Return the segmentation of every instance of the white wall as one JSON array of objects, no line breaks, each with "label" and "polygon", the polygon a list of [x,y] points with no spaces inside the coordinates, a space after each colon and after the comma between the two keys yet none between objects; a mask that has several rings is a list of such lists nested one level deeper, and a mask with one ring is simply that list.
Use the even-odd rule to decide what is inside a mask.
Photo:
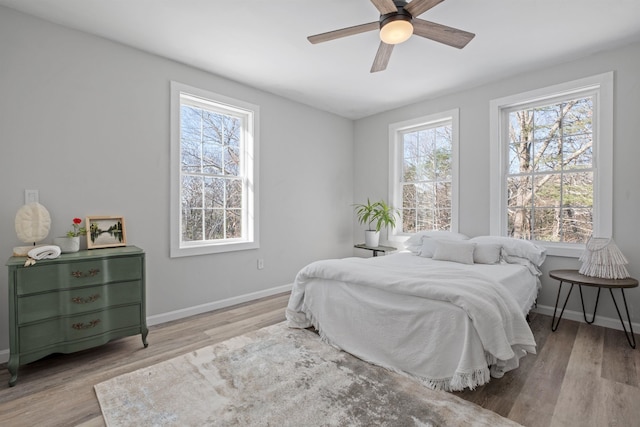
[{"label": "white wall", "polygon": [[[24,189],[39,189],[41,202],[50,210],[53,223],[50,238],[64,234],[75,216],[114,214],[126,217],[128,243],[143,247],[147,253],[147,315],[160,320],[180,310],[201,306],[208,308],[271,292],[291,283],[298,269],[312,260],[353,255],[352,243],[362,240],[362,227],[355,224],[351,203],[387,197],[388,124],[454,108],[460,108],[461,231],[470,235],[489,234],[489,100],[611,70],[615,70],[614,238],[630,262],[630,274],[640,278],[640,228],[635,224],[640,210],[640,180],[637,105],[640,98],[640,48],[637,44],[437,99],[411,105],[353,122],[183,65],[92,36],[67,29],[0,7],[0,201],[0,259],[7,259],[18,242],[13,225],[15,214],[23,202]],[[261,246],[259,250],[177,259],[169,259],[169,80],[175,80],[257,104],[261,106],[260,188]],[[553,307],[558,286],[545,275],[552,268],[578,268],[576,259],[548,258],[539,304]],[[0,360],[8,347],[7,274],[0,274]],[[640,289],[628,290],[628,300],[634,322],[640,321]],[[613,318],[616,314],[607,294],[602,296],[601,313]],[[116,160],[103,157],[106,150],[121,154]],[[265,259],[265,270],[256,270],[256,259]],[[579,310],[579,303],[573,295],[569,309]]]},{"label": "white wall", "polygon": [[[638,116],[640,97],[640,44],[633,44],[617,50],[605,52],[550,68],[539,70],[456,94],[407,106],[356,121],[355,137],[354,200],[361,201],[369,197],[376,198],[387,197],[388,155],[388,126],[392,123],[456,108],[460,109],[460,231],[471,236],[489,234],[489,166],[490,162],[489,119],[489,102],[493,99],[615,70],[614,129],[614,149],[613,238],[630,262],[628,269],[633,277],[640,278],[640,191],[638,187],[640,180],[640,122]],[[544,308],[554,307],[558,283],[548,278],[547,271],[558,268],[579,268],[580,264],[576,258],[549,257],[543,266],[543,288],[537,302]],[[598,313],[615,320],[604,324],[619,328],[619,320],[607,291],[601,297]],[[633,323],[640,322],[640,287],[626,291]],[[581,311],[577,288],[569,301],[568,310]],[[595,291],[590,289],[585,292],[586,306],[592,308],[595,301]],[[354,239],[360,238],[361,227],[354,226]]]},{"label": "white wall", "polygon": [[[53,220],[49,240],[68,231],[72,218],[90,215],[124,215],[126,223],[128,243],[143,248],[147,254],[147,315],[160,320],[162,315],[204,304],[211,307],[270,292],[290,284],[301,267],[314,260],[352,255],[353,122],[168,60],[0,7],[0,236],[0,259],[9,259],[13,247],[21,245],[14,230],[15,213],[24,201],[24,189],[39,189],[40,201],[49,211]],[[260,105],[260,250],[174,259],[169,258],[169,81],[177,81]],[[0,357],[8,348],[7,273],[0,274]],[[257,258],[264,258],[264,270],[257,270]]]}]

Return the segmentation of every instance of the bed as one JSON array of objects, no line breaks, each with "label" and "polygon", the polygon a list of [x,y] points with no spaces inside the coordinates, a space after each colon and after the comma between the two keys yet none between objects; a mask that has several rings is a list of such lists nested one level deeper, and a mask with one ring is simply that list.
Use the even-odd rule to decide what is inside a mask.
[{"label": "bed", "polygon": [[534,338],[525,317],[534,304],[540,287],[539,268],[545,257],[545,250],[527,241],[487,236],[470,239],[457,233],[429,232],[416,235],[410,239],[407,251],[374,258],[351,258],[317,261],[306,266],[297,274],[286,312],[288,326],[295,328],[315,327],[323,340],[366,361],[416,378],[429,388],[448,391],[472,389],[519,366],[519,358],[536,351]]}]

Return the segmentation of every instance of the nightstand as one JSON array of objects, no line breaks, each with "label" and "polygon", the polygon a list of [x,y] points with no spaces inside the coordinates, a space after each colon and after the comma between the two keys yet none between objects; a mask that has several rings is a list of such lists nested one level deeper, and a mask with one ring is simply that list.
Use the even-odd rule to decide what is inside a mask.
[{"label": "nightstand", "polygon": [[373,251],[373,255],[374,257],[378,256],[378,253],[382,253],[385,254],[388,252],[393,252],[397,250],[397,248],[388,246],[375,246],[377,247],[368,246],[365,244],[357,244],[353,246],[356,248]]},{"label": "nightstand", "polygon": [[[586,276],[579,273],[578,270],[554,270],[549,272],[550,277],[560,281],[559,287],[552,320],[552,331],[556,331],[561,319],[568,300],[574,285],[578,285],[583,312],[584,319],[587,324],[592,324],[595,320],[600,293],[600,291],[604,288],[609,290],[628,342],[632,348],[636,349],[636,343],[628,308],[624,291],[625,288],[632,288],[638,286],[638,280],[633,278],[617,279],[608,279]],[[582,286],[597,287],[598,289],[593,315],[590,321],[587,319],[582,292]],[[629,325],[630,332],[627,331],[615,298],[613,293],[613,289],[620,289]],[[565,282],[571,284],[561,311],[556,322],[556,311],[558,307],[562,286]]]}]

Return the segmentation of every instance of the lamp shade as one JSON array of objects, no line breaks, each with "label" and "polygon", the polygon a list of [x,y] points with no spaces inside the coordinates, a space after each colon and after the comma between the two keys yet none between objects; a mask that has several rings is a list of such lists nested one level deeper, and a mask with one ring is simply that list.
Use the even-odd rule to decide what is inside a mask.
[{"label": "lamp shade", "polygon": [[629,263],[615,243],[612,238],[600,238],[592,237],[586,245],[585,250],[582,254],[579,259],[583,263],[578,273],[588,276],[609,279],[621,279],[630,277],[625,265]]}]

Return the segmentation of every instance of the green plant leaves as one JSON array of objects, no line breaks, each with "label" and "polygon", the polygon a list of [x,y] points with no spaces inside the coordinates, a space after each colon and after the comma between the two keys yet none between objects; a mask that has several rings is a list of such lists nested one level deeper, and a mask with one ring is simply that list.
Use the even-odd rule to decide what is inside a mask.
[{"label": "green plant leaves", "polygon": [[[383,226],[388,227],[395,227],[396,222],[397,210],[382,200],[372,203],[367,198],[367,203],[353,205],[360,224],[367,224],[370,230],[380,231]],[[372,228],[372,224],[375,224],[375,228]]]}]

